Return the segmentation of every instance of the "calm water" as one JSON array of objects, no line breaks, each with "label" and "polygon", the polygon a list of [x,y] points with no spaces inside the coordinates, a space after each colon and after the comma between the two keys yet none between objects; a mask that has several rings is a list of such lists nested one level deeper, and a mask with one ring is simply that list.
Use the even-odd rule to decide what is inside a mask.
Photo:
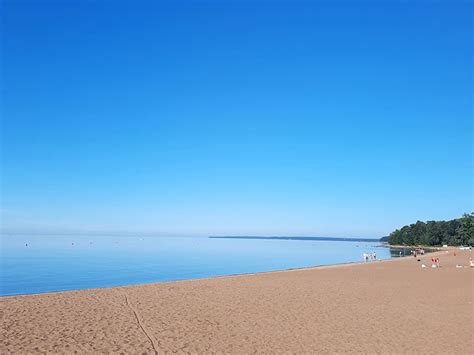
[{"label": "calm water", "polygon": [[102,287],[199,278],[224,275],[268,271],[311,266],[362,261],[362,253],[375,251],[379,259],[391,258],[390,248],[377,248],[377,243],[317,241],[268,240],[211,239],[207,238],[120,237],[52,236],[45,237],[3,236],[1,241],[0,295],[10,295]]}]

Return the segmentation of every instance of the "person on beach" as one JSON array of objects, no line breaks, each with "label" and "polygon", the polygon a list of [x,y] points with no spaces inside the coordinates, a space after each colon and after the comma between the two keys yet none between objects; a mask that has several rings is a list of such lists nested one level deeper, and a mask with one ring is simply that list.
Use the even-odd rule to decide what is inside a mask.
[{"label": "person on beach", "polygon": [[373,259],[376,260],[377,256],[376,258],[376,254],[374,251],[373,255]]}]

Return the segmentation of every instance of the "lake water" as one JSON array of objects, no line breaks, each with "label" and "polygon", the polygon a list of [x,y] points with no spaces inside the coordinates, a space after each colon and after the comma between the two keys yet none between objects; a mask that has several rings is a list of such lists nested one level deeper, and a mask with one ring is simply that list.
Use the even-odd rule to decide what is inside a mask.
[{"label": "lake water", "polygon": [[104,287],[199,278],[236,274],[249,273],[362,261],[362,253],[376,251],[378,259],[385,259],[399,255],[387,248],[379,248],[377,242],[318,241],[285,240],[221,239],[173,237],[140,237],[40,236],[3,236],[0,245],[0,296]]}]

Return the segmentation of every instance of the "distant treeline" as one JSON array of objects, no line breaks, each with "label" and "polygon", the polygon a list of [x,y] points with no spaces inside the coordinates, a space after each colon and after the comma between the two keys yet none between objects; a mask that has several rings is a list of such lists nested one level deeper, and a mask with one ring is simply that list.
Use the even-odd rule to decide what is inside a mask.
[{"label": "distant treeline", "polygon": [[294,236],[290,236],[286,237],[282,236],[209,236],[209,238],[218,239],[252,239],[275,240],[286,240],[309,241],[336,241],[359,242],[375,242],[379,239],[367,238],[355,238],[333,237],[314,237]]},{"label": "distant treeline", "polygon": [[437,246],[446,244],[455,246],[464,245],[474,246],[474,213],[465,214],[460,218],[448,221],[429,221],[425,222],[419,221],[413,224],[408,225],[396,230],[389,235],[388,240],[389,244],[394,245],[418,245]]}]

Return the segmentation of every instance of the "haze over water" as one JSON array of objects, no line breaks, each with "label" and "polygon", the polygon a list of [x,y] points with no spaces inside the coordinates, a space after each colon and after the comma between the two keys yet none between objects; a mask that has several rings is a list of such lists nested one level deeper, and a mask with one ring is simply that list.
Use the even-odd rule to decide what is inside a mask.
[{"label": "haze over water", "polygon": [[378,260],[390,258],[390,249],[376,247],[380,243],[328,241],[213,239],[205,237],[175,237],[57,236],[11,236],[3,238],[1,245],[1,279],[0,296],[26,294],[146,283],[201,278],[246,273],[261,272],[313,266],[362,261],[362,253],[376,251]]}]

